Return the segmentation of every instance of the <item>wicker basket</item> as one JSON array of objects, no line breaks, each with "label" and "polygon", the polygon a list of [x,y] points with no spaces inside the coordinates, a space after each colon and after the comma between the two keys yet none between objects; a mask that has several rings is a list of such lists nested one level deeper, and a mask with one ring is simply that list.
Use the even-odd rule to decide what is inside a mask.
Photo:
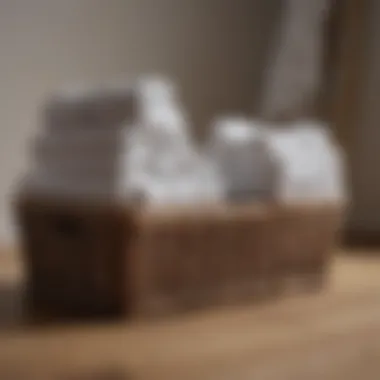
[{"label": "wicker basket", "polygon": [[301,291],[319,288],[323,283],[343,209],[335,205],[294,206],[283,207],[261,204],[223,205],[189,209],[185,208],[146,209],[111,203],[82,203],[42,198],[21,197],[17,203],[23,241],[28,279],[28,298],[33,309],[62,316],[93,316],[119,313],[136,317],[146,317],[171,314],[212,305],[224,305],[252,302],[277,296],[291,289]]},{"label": "wicker basket", "polygon": [[22,243],[27,273],[27,301],[34,312],[52,314],[62,316],[92,316],[109,315],[123,312],[129,295],[124,283],[128,240],[130,238],[131,214],[126,207],[122,208],[110,203],[99,204],[72,202],[56,199],[20,197],[16,204],[22,239]]},{"label": "wicker basket", "polygon": [[132,311],[138,316],[149,316],[200,308],[209,305],[222,305],[266,298],[276,293],[277,279],[274,275],[274,251],[271,247],[271,232],[274,220],[271,208],[264,205],[253,204],[248,206],[217,206],[194,210],[174,209],[143,211],[137,213],[135,229],[137,233],[133,243],[129,257],[133,262],[128,267],[134,269],[132,274],[134,294],[132,301]]},{"label": "wicker basket", "polygon": [[276,216],[277,224],[273,234],[276,240],[275,259],[276,273],[280,280],[280,288],[283,293],[319,290],[325,281],[333,251],[339,239],[339,233],[342,221],[344,206],[337,203],[329,204],[314,203],[316,204],[302,204],[277,207]]}]

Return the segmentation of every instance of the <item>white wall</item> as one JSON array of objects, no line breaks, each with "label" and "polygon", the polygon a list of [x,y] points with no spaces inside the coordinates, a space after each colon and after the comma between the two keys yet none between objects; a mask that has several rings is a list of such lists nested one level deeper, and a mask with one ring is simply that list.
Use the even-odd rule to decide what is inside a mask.
[{"label": "white wall", "polygon": [[185,101],[192,111],[198,129],[217,111],[225,109],[250,109],[259,83],[260,52],[265,49],[269,36],[267,22],[276,6],[277,0],[258,1],[254,0],[0,0],[0,241],[11,239],[8,205],[12,184],[25,168],[28,160],[27,141],[36,132],[37,124],[36,120],[37,108],[48,91],[67,81],[72,82],[78,80],[91,81],[114,76],[120,74],[159,71],[177,77],[183,88]]}]

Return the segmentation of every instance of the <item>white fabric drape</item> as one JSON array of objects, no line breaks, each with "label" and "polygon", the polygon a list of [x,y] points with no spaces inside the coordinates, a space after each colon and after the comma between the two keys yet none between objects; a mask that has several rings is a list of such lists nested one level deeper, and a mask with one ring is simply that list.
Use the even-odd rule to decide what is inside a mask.
[{"label": "white fabric drape", "polygon": [[284,4],[280,24],[275,37],[273,54],[270,58],[270,63],[267,68],[263,95],[262,112],[265,117],[272,119],[295,117],[299,116],[311,107],[319,87],[322,62],[323,44],[323,29],[325,17],[329,7],[329,3],[333,0],[284,0]]}]

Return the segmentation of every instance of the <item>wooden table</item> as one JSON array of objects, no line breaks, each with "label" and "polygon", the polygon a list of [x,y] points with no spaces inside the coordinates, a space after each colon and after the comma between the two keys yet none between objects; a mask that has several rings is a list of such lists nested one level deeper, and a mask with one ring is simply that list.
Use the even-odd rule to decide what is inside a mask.
[{"label": "wooden table", "polygon": [[2,318],[2,328],[0,332],[0,380],[69,379],[172,379],[178,380],[193,379],[302,380],[318,379],[351,380],[380,380],[380,257],[348,256],[339,255],[334,263],[329,287],[321,294],[295,297],[256,306],[211,310],[195,314],[153,322],[33,327],[25,325],[19,306],[21,271],[14,259],[0,258],[0,314]]}]

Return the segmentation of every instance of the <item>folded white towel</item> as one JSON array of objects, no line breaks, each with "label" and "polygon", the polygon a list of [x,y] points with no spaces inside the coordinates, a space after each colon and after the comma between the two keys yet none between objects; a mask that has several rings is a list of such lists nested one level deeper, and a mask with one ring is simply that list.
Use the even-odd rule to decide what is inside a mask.
[{"label": "folded white towel", "polygon": [[68,159],[79,160],[87,157],[90,159],[102,155],[114,155],[118,154],[126,149],[126,141],[128,137],[128,131],[124,129],[116,130],[98,128],[90,131],[86,131],[74,129],[66,130],[56,130],[49,133],[39,134],[33,142],[32,149],[33,156],[45,161],[62,159]]},{"label": "folded white towel", "polygon": [[62,90],[50,96],[44,109],[45,124],[48,129],[70,129],[72,128],[85,130],[95,128],[116,128],[131,122],[135,118],[136,108],[136,101],[135,92],[132,86],[121,86],[102,85],[94,87],[89,87],[83,86],[78,88],[76,87]]}]

